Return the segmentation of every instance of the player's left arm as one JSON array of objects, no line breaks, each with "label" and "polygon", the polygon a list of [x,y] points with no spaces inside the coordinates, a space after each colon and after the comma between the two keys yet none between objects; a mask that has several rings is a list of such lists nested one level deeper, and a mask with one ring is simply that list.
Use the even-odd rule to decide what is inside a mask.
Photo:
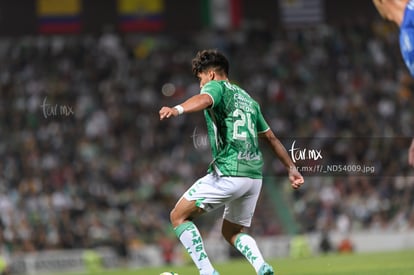
[{"label": "player's left arm", "polygon": [[378,12],[382,17],[395,23],[399,26],[401,25],[403,19],[404,13],[406,6],[409,1],[410,0],[401,0],[397,1],[391,0],[373,0],[373,3]]},{"label": "player's left arm", "polygon": [[411,74],[414,78],[414,29],[413,25],[414,17],[413,1],[411,0],[409,6],[405,10],[404,16],[401,20],[400,29],[400,47],[401,51],[405,64]]},{"label": "player's left arm", "polygon": [[213,101],[210,95],[206,94],[199,94],[192,97],[191,97],[181,104],[174,107],[167,107],[165,106],[161,108],[159,112],[160,117],[160,121],[161,120],[174,116],[174,117],[184,113],[188,113],[200,111],[210,107],[213,103]]},{"label": "player's left arm", "polygon": [[414,139],[413,137],[411,144],[409,148],[408,157],[408,161],[410,166],[414,167]]},{"label": "player's left arm", "polygon": [[290,157],[285,148],[278,138],[274,135],[273,131],[269,128],[266,132],[259,133],[259,137],[265,139],[276,155],[284,165],[287,169],[289,174],[289,179],[293,188],[296,189],[300,187],[304,182],[303,176],[299,172]]},{"label": "player's left arm", "polygon": [[414,17],[413,0],[402,0],[398,1],[390,0],[373,0],[374,5],[382,17],[395,23],[399,26],[400,30],[400,46],[404,61],[412,77],[414,77],[414,30],[412,22],[414,21]]}]

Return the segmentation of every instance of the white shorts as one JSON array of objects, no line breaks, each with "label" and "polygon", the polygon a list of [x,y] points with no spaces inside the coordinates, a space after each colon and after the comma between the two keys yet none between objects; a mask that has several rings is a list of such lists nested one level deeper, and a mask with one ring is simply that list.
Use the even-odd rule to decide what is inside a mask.
[{"label": "white shorts", "polygon": [[227,177],[219,176],[215,173],[210,173],[196,181],[184,194],[183,197],[189,201],[196,201],[196,205],[207,212],[214,210],[224,205],[225,207],[223,218],[233,223],[241,225],[246,227],[250,227],[252,219],[260,192],[262,184],[262,179],[255,179],[243,177]]}]

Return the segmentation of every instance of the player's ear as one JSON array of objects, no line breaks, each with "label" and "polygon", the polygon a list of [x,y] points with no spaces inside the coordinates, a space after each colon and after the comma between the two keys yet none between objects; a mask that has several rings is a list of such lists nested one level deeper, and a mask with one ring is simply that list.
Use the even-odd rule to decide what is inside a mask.
[{"label": "player's ear", "polygon": [[208,73],[209,78],[210,80],[214,80],[215,78],[215,71],[214,70],[210,70]]}]

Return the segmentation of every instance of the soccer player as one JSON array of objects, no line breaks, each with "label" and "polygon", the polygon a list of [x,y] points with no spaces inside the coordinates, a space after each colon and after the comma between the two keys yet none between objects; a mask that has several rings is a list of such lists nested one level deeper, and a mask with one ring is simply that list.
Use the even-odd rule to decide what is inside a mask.
[{"label": "soccer player", "polygon": [[[373,0],[374,5],[382,17],[395,23],[399,26],[400,30],[400,36],[399,41],[401,53],[405,63],[411,75],[414,76],[414,0]],[[413,137],[408,153],[408,164],[414,167],[414,139]]]},{"label": "soccer player", "polygon": [[201,275],[219,274],[213,267],[205,251],[201,235],[192,220],[202,214],[216,209],[223,205],[225,206],[223,217],[222,234],[226,240],[240,251],[260,275],[269,275],[274,274],[273,268],[265,262],[261,253],[254,239],[243,230],[250,225],[262,185],[262,173],[263,159],[259,147],[259,137],[267,141],[276,155],[286,168],[291,185],[295,190],[303,184],[304,180],[287,153],[284,147],[265,121],[258,104],[248,93],[228,80],[229,63],[226,57],[216,50],[204,50],[197,53],[192,62],[192,72],[200,81],[200,94],[193,96],[181,104],[174,107],[162,107],[159,112],[160,120],[198,111],[204,111],[213,159],[208,169],[207,175],[199,179],[184,193],[171,212],[170,217],[175,233],[189,253],[199,270]]}]

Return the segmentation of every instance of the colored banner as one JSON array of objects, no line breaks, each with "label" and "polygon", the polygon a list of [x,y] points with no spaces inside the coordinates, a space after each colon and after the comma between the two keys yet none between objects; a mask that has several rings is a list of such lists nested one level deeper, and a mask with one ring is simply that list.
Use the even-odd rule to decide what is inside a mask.
[{"label": "colored banner", "polygon": [[280,3],[281,15],[282,21],[285,26],[297,26],[299,25],[308,26],[321,23],[324,19],[323,0],[282,0],[278,3]]},{"label": "colored banner", "polygon": [[132,32],[147,31],[151,32],[163,30],[164,26],[164,0],[117,0],[118,9],[119,25],[119,29],[123,32]]},{"label": "colored banner", "polygon": [[239,27],[241,23],[242,15],[242,7],[241,0],[202,0],[202,14],[203,24],[208,27],[219,29],[234,29]]},{"label": "colored banner", "polygon": [[38,25],[38,31],[45,34],[68,33],[80,33],[82,25],[80,15],[82,8],[81,4],[81,0],[37,0],[37,4],[36,9],[37,9]]}]

